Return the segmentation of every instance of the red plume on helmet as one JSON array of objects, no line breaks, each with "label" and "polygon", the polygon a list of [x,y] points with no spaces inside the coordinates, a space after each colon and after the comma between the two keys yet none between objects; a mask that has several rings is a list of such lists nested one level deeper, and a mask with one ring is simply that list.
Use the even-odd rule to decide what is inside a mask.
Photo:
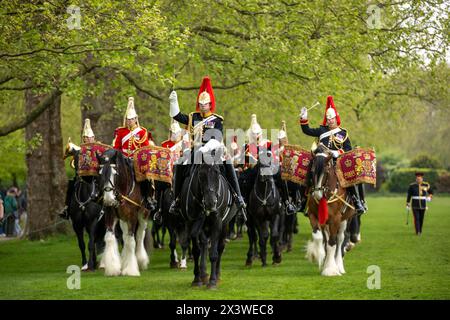
[{"label": "red plume on helmet", "polygon": [[336,114],[336,118],[337,124],[339,127],[341,122],[340,118],[339,113],[338,113],[336,108],[334,104],[333,98],[332,96],[328,96],[326,106],[325,113],[322,125],[325,126],[327,121],[326,114],[328,109],[330,108],[334,109],[334,110]]},{"label": "red plume on helmet", "polygon": [[205,91],[209,94],[211,106],[211,112],[215,112],[215,100],[214,93],[212,87],[210,78],[207,76],[205,76],[202,81],[199,91],[196,104],[196,111],[200,111],[199,103],[199,99],[203,92],[205,92]]}]

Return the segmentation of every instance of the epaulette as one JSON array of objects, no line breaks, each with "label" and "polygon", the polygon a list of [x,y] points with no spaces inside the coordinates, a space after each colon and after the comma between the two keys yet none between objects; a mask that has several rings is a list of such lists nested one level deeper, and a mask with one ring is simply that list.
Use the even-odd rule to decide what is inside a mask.
[{"label": "epaulette", "polygon": [[224,121],[224,118],[222,116],[215,113],[212,114],[219,118],[223,121]]},{"label": "epaulette", "polygon": [[412,182],[414,183],[410,183],[410,185],[414,185],[418,183],[416,182]]},{"label": "epaulette", "polygon": [[429,186],[430,185],[429,182],[427,182],[423,181],[422,184],[425,184]]}]

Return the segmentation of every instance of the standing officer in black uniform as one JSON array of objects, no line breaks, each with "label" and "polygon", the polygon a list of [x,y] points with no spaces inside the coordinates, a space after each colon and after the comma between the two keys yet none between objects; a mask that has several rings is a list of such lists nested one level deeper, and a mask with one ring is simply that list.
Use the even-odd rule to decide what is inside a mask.
[{"label": "standing officer in black uniform", "polygon": [[[333,158],[337,158],[342,153],[352,150],[352,147],[346,130],[340,127],[340,117],[335,107],[332,96],[328,96],[326,110],[322,125],[318,128],[310,128],[308,123],[307,114],[307,108],[302,108],[300,116],[300,122],[303,133],[310,136],[318,137],[319,142],[323,144],[329,148],[333,154]],[[358,214],[365,213],[366,209],[361,201],[360,196],[355,186],[347,187],[347,190],[351,195],[353,203]],[[306,203],[306,198],[302,202],[301,212],[304,210]],[[307,183],[309,185],[309,177]],[[361,192],[362,189],[358,190]]]},{"label": "standing officer in black uniform", "polygon": [[[187,126],[189,132],[193,138],[193,144],[191,150],[191,161],[193,158],[194,148],[200,146],[199,151],[204,152],[208,152],[215,149],[222,144],[223,128],[223,117],[214,113],[215,109],[215,100],[214,95],[209,77],[204,77],[198,94],[196,112],[193,112],[188,115],[181,113],[178,104],[176,92],[172,91],[169,98],[170,104],[170,116],[175,120]],[[178,164],[174,166],[174,183],[173,187],[174,193],[174,200],[169,210],[170,213],[175,214],[179,212],[180,194],[186,172],[190,166],[183,164]],[[236,196],[236,203],[239,209],[244,209],[246,205],[241,194],[236,174],[232,163],[224,162],[225,177],[231,185]],[[238,210],[238,215],[242,216],[242,210]]]},{"label": "standing officer in black uniform", "polygon": [[416,172],[416,182],[410,184],[409,187],[407,197],[406,206],[409,211],[410,207],[410,202],[412,198],[412,209],[414,220],[416,235],[421,235],[423,225],[425,210],[429,208],[427,208],[426,202],[431,200],[433,192],[429,183],[423,181],[424,174],[421,172]]}]

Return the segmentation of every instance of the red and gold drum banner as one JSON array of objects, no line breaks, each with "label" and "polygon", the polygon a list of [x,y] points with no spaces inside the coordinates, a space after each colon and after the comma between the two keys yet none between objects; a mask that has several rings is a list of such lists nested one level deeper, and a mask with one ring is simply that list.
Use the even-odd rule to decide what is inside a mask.
[{"label": "red and gold drum banner", "polygon": [[366,183],[376,185],[376,156],[374,150],[367,148],[357,148],[341,155],[337,158],[336,171],[341,186],[345,188],[354,185],[362,183]]},{"label": "red and gold drum banner", "polygon": [[172,183],[173,171],[173,166],[176,159],[176,153],[167,148],[156,146],[147,146],[140,149],[134,153],[134,167],[137,181],[140,182],[146,179],[152,179],[169,183]]},{"label": "red and gold drum banner", "polygon": [[311,152],[299,146],[287,144],[282,153],[281,173],[282,179],[290,181],[296,183],[305,185],[306,181],[306,177],[309,164],[312,158]]},{"label": "red and gold drum banner", "polygon": [[112,148],[111,146],[96,142],[92,143],[88,143],[82,144],[80,146],[78,169],[78,174],[81,176],[97,176],[99,171],[99,163],[97,157],[102,155],[105,151]]}]

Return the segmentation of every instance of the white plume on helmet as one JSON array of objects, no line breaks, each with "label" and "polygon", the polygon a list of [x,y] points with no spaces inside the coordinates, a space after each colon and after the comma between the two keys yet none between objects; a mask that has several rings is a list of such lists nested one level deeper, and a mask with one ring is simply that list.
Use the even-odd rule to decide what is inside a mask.
[{"label": "white plume on helmet", "polygon": [[90,123],[90,119],[85,119],[84,127],[83,130],[82,137],[86,137],[90,138],[91,137],[95,137],[95,136],[91,127]]}]

